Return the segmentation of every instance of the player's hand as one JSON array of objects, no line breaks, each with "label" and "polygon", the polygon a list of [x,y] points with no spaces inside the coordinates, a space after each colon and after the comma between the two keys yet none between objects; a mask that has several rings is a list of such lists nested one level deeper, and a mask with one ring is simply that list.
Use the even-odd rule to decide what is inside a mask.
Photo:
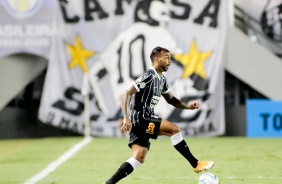
[{"label": "player's hand", "polygon": [[130,131],[132,127],[132,124],[129,118],[128,117],[124,117],[123,122],[123,126],[122,124],[121,130],[126,131]]},{"label": "player's hand", "polygon": [[199,102],[197,101],[192,101],[194,102],[190,102],[188,105],[189,109],[194,110],[194,109],[198,109],[199,107]]}]

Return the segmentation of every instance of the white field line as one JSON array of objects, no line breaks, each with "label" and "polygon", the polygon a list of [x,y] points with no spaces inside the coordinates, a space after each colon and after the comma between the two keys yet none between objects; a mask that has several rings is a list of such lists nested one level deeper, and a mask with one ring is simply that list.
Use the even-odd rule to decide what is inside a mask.
[{"label": "white field line", "polygon": [[92,141],[92,137],[85,137],[83,140],[75,145],[61,156],[55,161],[50,164],[43,170],[36,175],[32,177],[23,183],[24,184],[33,184],[37,183],[37,182],[45,177],[56,169],[57,167],[70,158],[77,152],[86,145]]}]

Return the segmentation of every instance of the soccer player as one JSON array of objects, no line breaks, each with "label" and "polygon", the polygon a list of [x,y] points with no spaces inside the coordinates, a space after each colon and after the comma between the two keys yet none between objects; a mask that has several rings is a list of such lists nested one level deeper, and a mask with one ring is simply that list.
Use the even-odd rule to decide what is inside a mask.
[{"label": "soccer player", "polygon": [[167,71],[171,63],[171,56],[170,51],[165,48],[157,47],[152,50],[150,57],[152,63],[152,67],[134,81],[132,85],[122,94],[121,105],[122,111],[124,116],[122,129],[125,131],[130,131],[129,146],[132,150],[132,157],[122,164],[114,174],[105,184],[114,184],[131,173],[135,169],[143,163],[144,163],[146,155],[150,147],[150,139],[157,139],[157,137],[162,135],[169,136],[173,145],[178,152],[184,156],[191,165],[196,173],[198,173],[204,170],[209,170],[214,165],[214,161],[200,161],[195,158],[190,151],[188,146],[182,136],[179,127],[167,120],[158,117],[154,115],[154,109],[162,95],[168,103],[178,108],[193,110],[199,108],[199,104],[198,101],[194,101],[187,104],[174,97],[168,86],[165,76],[161,73]]}]

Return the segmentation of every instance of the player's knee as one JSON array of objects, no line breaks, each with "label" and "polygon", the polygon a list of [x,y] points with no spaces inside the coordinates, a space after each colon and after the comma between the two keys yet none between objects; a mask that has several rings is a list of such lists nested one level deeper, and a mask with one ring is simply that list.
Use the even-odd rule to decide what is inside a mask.
[{"label": "player's knee", "polygon": [[141,155],[136,155],[138,156],[133,157],[140,162],[142,165],[145,161],[145,156]]},{"label": "player's knee", "polygon": [[180,128],[176,125],[172,128],[172,135],[176,134],[180,132]]},{"label": "player's knee", "polygon": [[141,148],[143,149],[139,149],[138,152],[137,152],[132,156],[137,160],[141,163],[141,164],[145,162],[145,160],[146,154],[148,150],[145,148]]}]

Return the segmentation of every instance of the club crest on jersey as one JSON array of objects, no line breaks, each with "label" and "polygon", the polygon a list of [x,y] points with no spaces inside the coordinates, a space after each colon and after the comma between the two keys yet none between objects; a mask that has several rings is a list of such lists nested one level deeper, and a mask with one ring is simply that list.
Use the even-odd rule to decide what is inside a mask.
[{"label": "club crest on jersey", "polygon": [[146,128],[146,133],[150,134],[154,134],[154,132],[155,124],[151,122],[150,122],[147,129]]},{"label": "club crest on jersey", "polygon": [[146,84],[147,83],[143,82],[141,84],[140,82],[140,87],[141,89],[145,88]]}]

